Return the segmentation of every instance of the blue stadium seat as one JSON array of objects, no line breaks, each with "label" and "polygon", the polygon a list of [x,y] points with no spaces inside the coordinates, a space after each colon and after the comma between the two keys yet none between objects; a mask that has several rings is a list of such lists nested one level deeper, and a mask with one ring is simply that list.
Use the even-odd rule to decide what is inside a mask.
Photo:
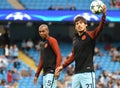
[{"label": "blue stadium seat", "polygon": [[14,7],[6,0],[0,0],[0,9],[14,9]]}]

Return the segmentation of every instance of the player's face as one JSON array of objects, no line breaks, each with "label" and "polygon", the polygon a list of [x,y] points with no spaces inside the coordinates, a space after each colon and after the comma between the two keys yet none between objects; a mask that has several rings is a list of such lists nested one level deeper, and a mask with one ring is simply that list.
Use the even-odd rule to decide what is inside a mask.
[{"label": "player's face", "polygon": [[85,23],[81,21],[77,21],[75,24],[75,28],[77,32],[82,32],[86,30],[87,24],[85,24]]},{"label": "player's face", "polygon": [[43,27],[39,29],[39,34],[42,38],[46,38],[46,37],[48,34],[48,29],[45,27]]}]

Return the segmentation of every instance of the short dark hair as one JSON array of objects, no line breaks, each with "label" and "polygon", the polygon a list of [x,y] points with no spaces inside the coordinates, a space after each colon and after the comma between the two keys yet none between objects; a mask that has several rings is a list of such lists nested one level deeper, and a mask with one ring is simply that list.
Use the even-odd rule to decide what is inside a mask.
[{"label": "short dark hair", "polygon": [[87,24],[87,20],[83,17],[79,15],[78,15],[74,17],[74,25],[77,21],[81,21],[85,23],[86,24]]}]

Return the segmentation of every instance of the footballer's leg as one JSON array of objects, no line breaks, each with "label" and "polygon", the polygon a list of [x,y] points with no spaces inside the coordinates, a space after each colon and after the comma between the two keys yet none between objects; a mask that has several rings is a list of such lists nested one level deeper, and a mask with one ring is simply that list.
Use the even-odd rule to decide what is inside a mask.
[{"label": "footballer's leg", "polygon": [[81,73],[80,78],[80,80],[82,88],[95,88],[95,73],[93,72],[88,72],[84,73]]}]

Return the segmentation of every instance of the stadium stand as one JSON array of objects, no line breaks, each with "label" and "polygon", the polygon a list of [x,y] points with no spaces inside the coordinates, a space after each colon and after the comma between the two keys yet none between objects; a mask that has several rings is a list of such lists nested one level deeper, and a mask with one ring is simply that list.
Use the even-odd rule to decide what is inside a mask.
[{"label": "stadium stand", "polygon": [[0,3],[0,9],[14,9],[14,7],[6,0],[1,0]]},{"label": "stadium stand", "polygon": [[[36,67],[34,67],[34,62],[31,61],[33,60],[27,59],[30,57],[28,57],[19,51],[19,59],[20,65],[18,69],[17,67],[17,71],[20,72],[20,76],[19,74],[20,79],[16,82],[14,82],[14,84],[9,88],[13,88],[11,87],[14,86],[15,83],[18,87],[12,87],[15,88],[41,88],[41,85],[35,85],[33,84],[33,80],[35,72],[36,68],[35,70]],[[7,79],[7,72],[12,69],[13,69],[14,65],[14,60],[13,62],[9,62],[9,64],[8,64],[6,72],[2,73],[0,73],[0,88],[8,88],[9,84],[8,86]],[[25,75],[25,73],[22,74],[23,69],[25,69],[27,73],[28,72],[30,71],[30,74],[29,75]],[[0,56],[2,56],[4,51],[4,48],[0,48]],[[42,75],[41,75],[38,80],[39,83],[42,84]],[[2,84],[2,80],[5,80],[5,84]],[[0,59],[1,61],[1,57]],[[16,77],[18,77],[17,75]],[[30,69],[31,68],[33,69]]]},{"label": "stadium stand", "polygon": [[[92,0],[46,0],[48,1],[44,0],[1,0],[0,10],[1,9],[26,9],[41,10],[49,10],[47,9],[51,6],[52,9],[60,9],[62,8],[63,10],[67,8],[68,9],[70,9],[72,5],[74,5],[77,11],[78,10],[88,10],[90,6],[90,2],[91,4]],[[111,10],[119,10],[119,8],[113,7],[111,7],[110,2],[109,0],[103,0],[103,1],[106,5],[108,8],[106,9]],[[83,4],[84,3],[86,4]]]},{"label": "stadium stand", "polygon": [[20,4],[18,0],[8,0],[9,3],[16,9],[26,9],[22,6],[21,2]]},{"label": "stadium stand", "polygon": [[[46,10],[51,6],[54,8],[52,9],[58,8],[58,9],[62,7],[63,9],[63,11],[66,7],[67,6],[70,8],[73,4],[75,6],[76,10],[88,10],[90,6],[90,3],[94,0],[46,0],[48,1],[44,0],[34,0],[36,1],[32,0],[26,0],[28,1],[24,0],[20,0],[21,4],[24,6],[25,6],[26,9],[37,9]],[[120,8],[116,8],[112,7],[111,9],[110,2],[109,0],[103,0],[103,1],[107,6],[109,11],[110,10],[117,10]],[[84,3],[86,4],[83,4]]]}]

